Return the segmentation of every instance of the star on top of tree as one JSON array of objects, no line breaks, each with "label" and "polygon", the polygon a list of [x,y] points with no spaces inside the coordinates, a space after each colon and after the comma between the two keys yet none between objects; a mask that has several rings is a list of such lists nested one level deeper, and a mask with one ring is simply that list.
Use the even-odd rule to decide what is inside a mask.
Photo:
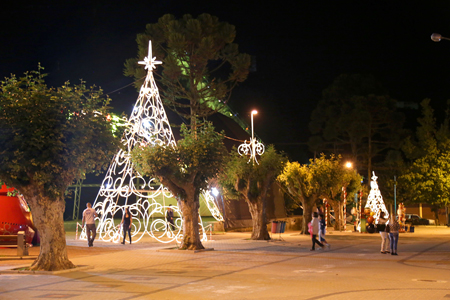
[{"label": "star on top of tree", "polygon": [[371,177],[372,181],[375,181],[376,182],[378,177],[375,175],[374,170],[373,172],[373,176]]},{"label": "star on top of tree", "polygon": [[145,69],[147,69],[150,71],[157,68],[156,67],[155,65],[163,63],[160,61],[156,61],[156,57],[152,57],[152,50],[151,39],[149,42],[148,51],[148,55],[149,56],[145,57],[143,61],[139,61],[138,64],[140,64],[145,65]]}]

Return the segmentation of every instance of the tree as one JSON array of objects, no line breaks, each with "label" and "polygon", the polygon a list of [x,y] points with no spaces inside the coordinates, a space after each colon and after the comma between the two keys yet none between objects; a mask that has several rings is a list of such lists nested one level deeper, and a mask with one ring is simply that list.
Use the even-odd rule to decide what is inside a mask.
[{"label": "tree", "polygon": [[435,212],[437,215],[437,208],[450,204],[450,130],[449,126],[450,116],[450,112],[447,108],[444,120],[439,126],[434,116],[434,110],[430,107],[430,99],[426,99],[421,102],[423,116],[418,119],[419,125],[417,129],[415,138],[409,136],[405,141],[402,148],[409,163],[405,171],[399,178],[399,184],[404,199],[416,203],[427,203],[435,207]]},{"label": "tree", "polygon": [[287,163],[282,173],[278,178],[293,199],[298,199],[299,203],[303,208],[303,213],[302,234],[308,234],[307,225],[312,220],[312,212],[315,202],[319,199],[325,199],[332,204],[335,211],[336,224],[335,227],[339,229],[340,220],[342,220],[343,193],[342,188],[347,188],[352,192],[356,191],[355,187],[356,179],[360,179],[355,171],[345,169],[342,164],[340,156],[337,157],[333,155],[329,158],[322,154],[319,158],[311,159],[309,164],[302,165],[297,162]]},{"label": "tree", "polygon": [[214,132],[214,128],[209,122],[196,130],[188,129],[183,125],[181,129],[182,139],[178,141],[178,146],[174,147],[163,145],[148,145],[134,148],[131,153],[133,162],[138,172],[142,175],[156,176],[163,185],[167,187],[175,197],[182,212],[183,226],[183,239],[180,249],[189,250],[204,249],[199,236],[199,196],[201,191],[206,189],[208,184],[208,179],[215,177],[223,165],[224,159],[227,155],[227,151],[222,141],[223,137],[221,134]]},{"label": "tree", "polygon": [[[233,43],[236,35],[235,27],[225,22],[220,22],[217,17],[206,14],[199,15],[197,19],[188,14],[184,15],[181,19],[176,19],[173,15],[167,14],[158,20],[157,24],[147,24],[145,32],[137,35],[138,53],[137,58],[128,59],[125,63],[124,74],[139,80],[145,76],[145,70],[138,68],[137,62],[142,57],[146,56],[148,48],[148,41],[151,39],[157,58],[163,60],[162,69],[157,78],[163,91],[162,98],[166,105],[184,118],[190,120],[191,125],[195,128],[197,120],[204,118],[224,108],[230,97],[234,87],[247,78],[250,65],[250,55],[239,53],[237,44]],[[135,86],[140,87],[141,82],[137,81]]]},{"label": "tree", "polygon": [[[278,177],[278,179],[283,185],[292,199],[296,200],[297,205],[303,207],[302,234],[309,234],[307,224],[311,221],[314,204],[320,196],[320,189],[321,187],[312,171],[311,165],[306,164],[302,165],[297,162],[287,162],[282,172]],[[311,164],[313,164],[313,160],[311,160]]]},{"label": "tree", "polygon": [[27,72],[24,77],[18,78],[13,75],[1,82],[0,99],[0,169],[0,180],[17,189],[29,203],[35,225],[39,232],[41,244],[39,256],[30,267],[34,270],[61,270],[75,267],[67,257],[63,215],[65,207],[64,194],[68,186],[75,180],[84,178],[87,172],[102,170],[119,145],[119,140],[113,135],[111,125],[107,120],[109,97],[102,98],[102,89],[88,88],[83,83],[73,86],[68,82],[57,88],[48,88],[44,80],[45,74],[40,73],[43,68],[39,66],[38,71]]},{"label": "tree", "polygon": [[266,151],[260,158],[259,163],[250,163],[247,156],[241,156],[233,150],[223,171],[219,177],[219,181],[224,191],[224,194],[230,199],[244,199],[248,205],[252,218],[253,229],[251,238],[254,240],[269,240],[270,238],[267,228],[266,208],[267,204],[267,198],[269,190],[279,174],[280,174],[287,160],[283,154],[277,153],[273,146],[268,146]]},{"label": "tree", "polygon": [[328,160],[325,155],[322,154],[320,158],[315,160],[314,174],[321,187],[320,199],[325,199],[332,204],[334,210],[335,222],[334,228],[337,230],[343,230],[343,222],[346,217],[343,209],[345,193],[347,193],[347,199],[352,199],[354,194],[358,192],[361,188],[361,177],[355,170],[344,167],[341,156],[331,155]]},{"label": "tree", "polygon": [[377,81],[371,76],[341,74],[328,88],[324,90],[322,98],[317,107],[312,113],[309,127],[313,135],[308,142],[310,148],[313,152],[336,153],[352,159],[360,170],[365,169],[370,179],[373,168],[374,162],[380,162],[389,150],[398,148],[401,140],[404,136],[403,126],[404,116],[396,110],[396,100],[392,99]]}]

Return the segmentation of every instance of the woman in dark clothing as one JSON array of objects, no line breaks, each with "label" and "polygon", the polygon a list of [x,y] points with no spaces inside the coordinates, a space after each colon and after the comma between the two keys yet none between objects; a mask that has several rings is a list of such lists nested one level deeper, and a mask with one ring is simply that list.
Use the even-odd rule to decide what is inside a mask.
[{"label": "woman in dark clothing", "polygon": [[127,207],[123,216],[121,224],[123,229],[123,240],[122,244],[125,244],[126,236],[127,231],[129,236],[130,241],[130,245],[132,243],[131,236],[131,231],[132,217],[128,207]]},{"label": "woman in dark clothing", "polygon": [[379,217],[377,226],[377,230],[380,234],[382,240],[381,245],[381,254],[391,253],[389,252],[390,244],[389,235],[388,231],[386,231],[387,223],[388,220],[385,217],[385,216],[384,212],[380,212],[380,217]]}]

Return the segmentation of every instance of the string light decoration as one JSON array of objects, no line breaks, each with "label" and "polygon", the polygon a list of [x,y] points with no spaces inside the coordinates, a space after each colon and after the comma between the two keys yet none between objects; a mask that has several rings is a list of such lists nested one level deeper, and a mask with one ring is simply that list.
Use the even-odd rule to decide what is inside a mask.
[{"label": "string light decoration", "polygon": [[373,217],[375,220],[375,224],[378,224],[379,217],[381,212],[384,212],[384,217],[388,219],[389,218],[389,214],[384,203],[382,196],[377,183],[377,178],[378,178],[373,171],[373,173],[372,180],[370,184],[371,188],[367,201],[365,208],[370,208],[371,212],[375,213],[374,214]]},{"label": "string light decoration", "polygon": [[215,202],[215,199],[213,195],[212,196],[213,191],[203,191],[203,194],[205,202],[209,210],[214,218],[218,221],[224,221],[224,219],[217,206]]},{"label": "string light decoration", "polygon": [[[112,160],[93,206],[99,215],[98,219],[97,232],[100,240],[118,243],[123,237],[122,229],[114,223],[114,219],[121,218],[127,206],[133,218],[131,229],[133,242],[137,242],[147,234],[161,243],[182,242],[182,214],[178,206],[172,204],[171,208],[174,213],[174,223],[173,229],[165,218],[168,206],[165,202],[165,198],[174,198],[166,187],[156,182],[156,178],[145,178],[136,171],[131,160],[131,151],[137,145],[163,145],[176,148],[176,143],[154,79],[153,72],[157,65],[162,63],[152,56],[151,40],[149,41],[148,56],[138,63],[146,66],[147,74],[144,83],[141,87],[138,98],[127,124],[122,140],[125,150],[119,150]],[[223,219],[214,202],[209,201],[210,193],[203,190],[205,201],[213,216],[217,219]],[[199,222],[202,241],[207,239],[200,216]],[[86,239],[86,232],[84,228],[80,238]],[[158,203],[157,199],[162,199],[163,204]]]},{"label": "string light decoration", "polygon": [[346,231],[347,221],[347,211],[346,207],[347,203],[347,194],[346,187],[342,187],[344,201],[343,202],[343,213],[344,223],[343,228],[344,226],[344,231]]},{"label": "string light decoration", "polygon": [[244,144],[242,144],[237,148],[238,152],[241,156],[245,156],[250,155],[250,158],[248,162],[252,161],[252,163],[257,162],[255,163],[259,164],[256,158],[256,154],[260,155],[260,156],[264,153],[265,149],[264,145],[262,143],[258,142],[254,136],[253,121],[253,115],[257,114],[257,110],[253,110],[251,113],[251,131],[252,135],[251,139],[247,145],[247,141],[244,141]]}]

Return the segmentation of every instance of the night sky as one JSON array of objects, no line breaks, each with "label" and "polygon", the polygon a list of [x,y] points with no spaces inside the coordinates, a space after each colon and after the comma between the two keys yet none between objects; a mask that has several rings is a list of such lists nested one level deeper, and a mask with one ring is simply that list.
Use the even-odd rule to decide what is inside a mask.
[{"label": "night sky", "polygon": [[248,123],[251,109],[257,109],[259,113],[255,118],[255,130],[266,144],[273,143],[297,160],[306,158],[300,152],[309,136],[308,124],[311,113],[325,88],[341,73],[357,73],[372,74],[383,83],[393,97],[401,101],[417,103],[428,96],[436,110],[442,111],[446,100],[450,97],[450,41],[432,42],[430,36],[434,31],[450,37],[450,1],[427,1],[415,6],[409,1],[271,1],[269,6],[257,1],[152,1],[18,1],[2,6],[0,13],[0,75],[2,79],[12,73],[20,76],[24,71],[36,69],[39,61],[49,74],[47,82],[55,87],[68,80],[76,84],[81,77],[90,85],[101,86],[111,97],[116,112],[129,114],[137,98],[137,91],[131,86],[125,87],[134,80],[123,76],[123,62],[137,54],[136,34],[145,30],[146,23],[156,23],[159,17],[167,13],[180,17],[187,12],[195,17],[202,13],[209,13],[236,26],[239,50],[256,57],[257,71],[250,74],[248,79],[234,91],[230,105]]}]

